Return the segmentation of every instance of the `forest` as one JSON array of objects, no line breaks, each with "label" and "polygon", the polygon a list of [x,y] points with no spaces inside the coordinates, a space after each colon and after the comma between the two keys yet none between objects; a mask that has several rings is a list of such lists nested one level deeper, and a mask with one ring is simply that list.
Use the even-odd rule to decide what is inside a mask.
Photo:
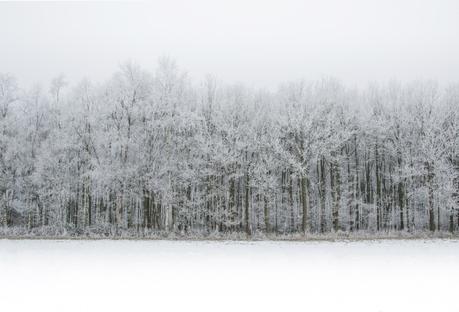
[{"label": "forest", "polygon": [[300,80],[281,84],[276,91],[249,88],[241,84],[224,84],[211,75],[196,83],[169,58],[161,58],[155,69],[148,71],[131,62],[124,63],[106,82],[94,83],[87,79],[70,86],[62,74],[46,84],[23,89],[10,74],[0,74],[0,235],[138,237],[173,234],[188,237],[219,235],[223,237],[238,234],[243,236],[324,235],[331,233],[443,233],[459,231],[459,85],[440,86],[436,81],[369,83],[366,88],[348,87],[338,80],[330,78],[314,81]]}]

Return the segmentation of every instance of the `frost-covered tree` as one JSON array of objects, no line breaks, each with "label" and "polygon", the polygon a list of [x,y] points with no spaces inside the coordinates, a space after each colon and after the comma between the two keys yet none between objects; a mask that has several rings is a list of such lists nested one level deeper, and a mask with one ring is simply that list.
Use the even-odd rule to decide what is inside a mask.
[{"label": "frost-covered tree", "polygon": [[333,232],[444,231],[456,232],[459,228],[459,91],[457,84],[443,89],[433,82],[415,82],[404,85],[394,82],[383,85],[373,85],[363,90],[350,89],[333,79],[312,82],[300,81],[284,84],[275,92],[256,90],[240,85],[226,85],[210,76],[196,85],[169,59],[163,57],[154,71],[149,72],[132,63],[123,64],[108,81],[97,85],[86,80],[70,87],[62,75],[52,80],[49,87],[21,90],[10,75],[0,74],[0,223],[3,233],[33,233],[45,235],[129,235],[137,237],[168,234],[193,235],[259,235],[304,235]]}]

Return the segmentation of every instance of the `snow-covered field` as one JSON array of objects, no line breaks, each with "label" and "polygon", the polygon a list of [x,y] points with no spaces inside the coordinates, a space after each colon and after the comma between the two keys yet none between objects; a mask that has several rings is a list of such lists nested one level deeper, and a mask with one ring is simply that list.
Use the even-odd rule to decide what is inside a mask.
[{"label": "snow-covered field", "polygon": [[185,241],[66,241],[36,240],[0,240],[0,311],[193,311],[438,311],[459,311],[459,240],[399,240],[344,242],[245,242]]}]

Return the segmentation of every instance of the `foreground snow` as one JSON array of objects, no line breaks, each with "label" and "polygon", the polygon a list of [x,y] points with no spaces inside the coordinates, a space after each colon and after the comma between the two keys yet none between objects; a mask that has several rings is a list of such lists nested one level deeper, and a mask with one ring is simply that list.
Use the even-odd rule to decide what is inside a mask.
[{"label": "foreground snow", "polygon": [[51,241],[29,240],[0,240],[0,302],[2,311],[166,311],[174,310],[190,311],[324,311],[459,311],[457,292],[459,280],[459,240],[396,240],[349,242],[232,242],[180,241]]}]

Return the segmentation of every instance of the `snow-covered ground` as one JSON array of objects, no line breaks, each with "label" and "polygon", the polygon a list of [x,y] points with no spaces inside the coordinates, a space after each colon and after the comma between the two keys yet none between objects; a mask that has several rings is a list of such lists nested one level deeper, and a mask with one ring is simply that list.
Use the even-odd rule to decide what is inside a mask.
[{"label": "snow-covered ground", "polygon": [[34,240],[0,240],[0,311],[193,311],[444,311],[459,311],[459,240],[399,240],[344,242],[258,242],[172,241],[67,241]]}]

